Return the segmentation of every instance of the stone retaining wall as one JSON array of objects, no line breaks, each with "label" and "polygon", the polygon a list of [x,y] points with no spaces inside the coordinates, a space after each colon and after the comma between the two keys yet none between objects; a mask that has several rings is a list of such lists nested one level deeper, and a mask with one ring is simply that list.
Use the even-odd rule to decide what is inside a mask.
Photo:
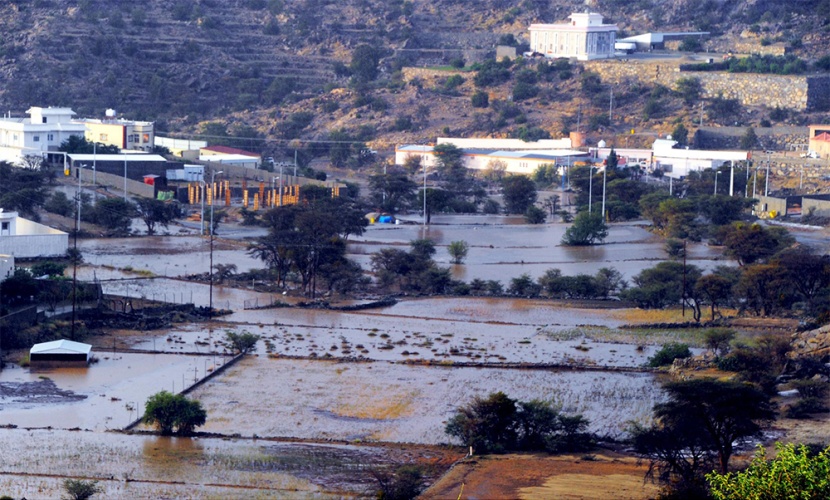
[{"label": "stone retaining wall", "polygon": [[720,96],[731,99],[737,99],[743,106],[758,106],[777,107],[801,111],[810,110],[822,110],[830,107],[830,76],[783,75],[715,72],[699,72],[681,71],[680,67],[682,60],[665,60],[649,62],[617,61],[593,61],[584,63],[585,69],[599,74],[602,80],[609,83],[621,83],[637,81],[650,84],[660,84],[670,88],[675,88],[677,80],[684,78],[696,78],[701,82],[704,97],[709,98]]},{"label": "stone retaining wall", "polygon": [[793,354],[796,356],[802,356],[806,355],[815,356],[825,356],[830,355],[830,324],[819,329],[792,334],[792,340]]}]

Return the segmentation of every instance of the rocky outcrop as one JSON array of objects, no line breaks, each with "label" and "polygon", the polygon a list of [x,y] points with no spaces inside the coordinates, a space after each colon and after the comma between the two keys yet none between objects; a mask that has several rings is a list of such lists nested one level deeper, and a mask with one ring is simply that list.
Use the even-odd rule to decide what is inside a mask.
[{"label": "rocky outcrop", "polygon": [[820,357],[830,356],[830,325],[826,325],[822,327],[814,330],[795,333],[792,337],[792,341],[793,353],[796,357],[801,356],[822,356]]}]

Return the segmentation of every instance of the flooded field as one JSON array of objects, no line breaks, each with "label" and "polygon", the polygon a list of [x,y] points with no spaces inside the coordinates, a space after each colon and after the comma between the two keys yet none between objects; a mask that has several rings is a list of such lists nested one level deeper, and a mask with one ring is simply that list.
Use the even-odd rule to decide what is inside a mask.
[{"label": "flooded field", "polygon": [[405,447],[375,447],[271,442],[260,440],[201,438],[188,439],[106,433],[41,430],[31,431],[0,429],[0,445],[4,449],[0,467],[0,492],[18,498],[60,498],[62,491],[62,481],[66,478],[96,479],[103,489],[100,498],[253,498],[322,499],[364,496],[374,484],[370,471],[393,463],[416,462],[434,466],[430,474],[441,474],[459,453],[437,449]]},{"label": "flooded field", "polygon": [[202,324],[183,325],[148,336],[138,335],[122,339],[130,348],[167,352],[217,352],[226,330],[247,331],[261,336],[259,353],[303,358],[366,359],[398,362],[509,366],[531,363],[539,365],[632,368],[641,367],[662,344],[680,341],[699,346],[698,333],[679,329],[619,329],[623,325],[631,322],[632,309],[590,309],[570,307],[564,303],[543,300],[441,297],[402,301],[390,307],[352,312],[312,309],[283,308],[234,312],[209,326]]},{"label": "flooded field", "polygon": [[425,366],[411,366],[381,362],[369,363],[352,363],[275,359],[260,356],[245,359],[213,382],[196,390],[192,395],[203,402],[209,414],[214,415],[205,426],[207,431],[272,437],[289,436],[302,438],[435,444],[448,442],[442,428],[456,409],[477,395],[485,396],[491,392],[503,391],[511,397],[523,400],[538,399],[549,401],[566,413],[582,413],[591,423],[591,430],[605,436],[621,437],[629,421],[649,423],[652,405],[662,400],[662,393],[651,374]]},{"label": "flooded field", "polygon": [[96,349],[95,354],[99,361],[87,368],[59,368],[35,370],[8,365],[0,374],[0,425],[15,425],[19,427],[36,428],[52,427],[62,429],[76,428],[100,431],[122,428],[138,417],[138,408],[143,412],[144,403],[149,396],[161,390],[181,391],[185,385],[189,385],[223,363],[221,354],[218,358],[164,354],[143,354],[102,352]]}]

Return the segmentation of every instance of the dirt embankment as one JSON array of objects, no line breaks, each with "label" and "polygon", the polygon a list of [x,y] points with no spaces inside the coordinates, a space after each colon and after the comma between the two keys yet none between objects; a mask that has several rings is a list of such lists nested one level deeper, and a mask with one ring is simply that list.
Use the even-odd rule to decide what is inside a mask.
[{"label": "dirt embankment", "polygon": [[550,456],[546,455],[494,455],[470,458],[461,462],[425,492],[420,498],[430,500],[439,499],[506,498],[521,499],[592,499],[603,498],[626,499],[647,499],[656,497],[659,487],[643,481],[646,465],[637,463],[636,459],[609,452],[599,454],[579,456],[573,455]]}]

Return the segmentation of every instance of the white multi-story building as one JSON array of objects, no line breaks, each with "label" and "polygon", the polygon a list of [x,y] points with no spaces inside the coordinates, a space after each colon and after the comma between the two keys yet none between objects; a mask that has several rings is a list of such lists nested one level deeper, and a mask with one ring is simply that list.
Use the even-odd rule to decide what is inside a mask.
[{"label": "white multi-story building", "polygon": [[530,36],[530,49],[549,58],[575,58],[579,60],[588,60],[610,58],[614,56],[614,50],[617,25],[603,24],[603,15],[596,13],[589,13],[575,13],[570,16],[570,23],[564,24],[531,24],[529,28]]},{"label": "white multi-story building", "polygon": [[73,122],[74,111],[69,108],[33,107],[26,111],[30,118],[3,116],[0,120],[0,160],[19,164],[27,156],[43,156],[49,152],[57,150],[61,143],[71,136],[84,136],[85,130],[84,124]]},{"label": "white multi-story building", "polygon": [[154,134],[154,123],[146,121],[135,121],[118,118],[115,109],[108,109],[105,113],[105,118],[101,119],[85,118],[76,121],[85,125],[85,136],[88,142],[115,146],[123,150],[137,150],[151,153],[155,145]]}]

